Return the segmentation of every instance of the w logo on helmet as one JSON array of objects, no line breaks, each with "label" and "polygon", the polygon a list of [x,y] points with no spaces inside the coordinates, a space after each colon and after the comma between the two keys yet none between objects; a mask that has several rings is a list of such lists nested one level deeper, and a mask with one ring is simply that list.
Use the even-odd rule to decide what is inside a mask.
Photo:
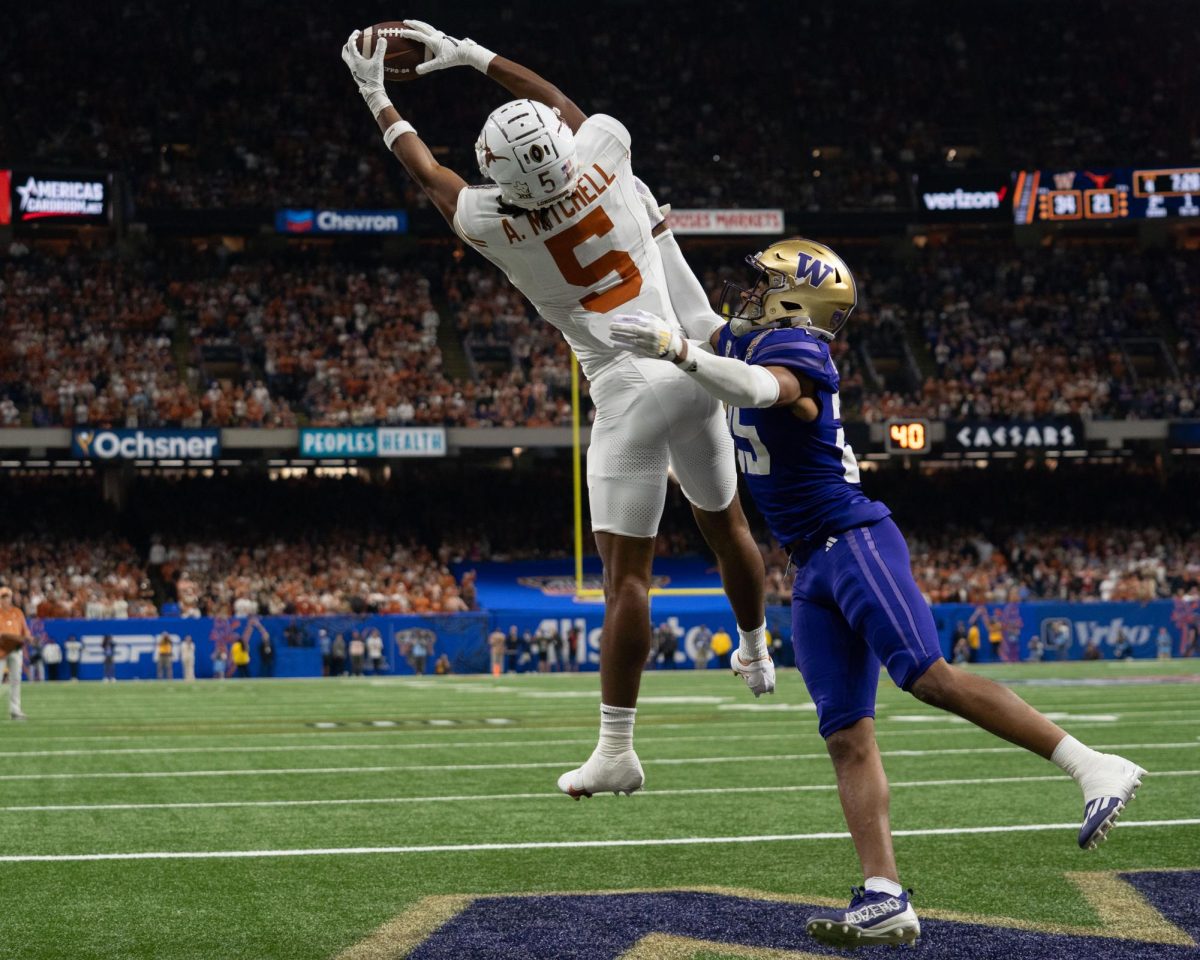
[{"label": "w logo on helmet", "polygon": [[803,252],[797,252],[797,262],[796,277],[798,282],[807,278],[812,287],[820,287],[827,277],[834,272],[834,267]]}]

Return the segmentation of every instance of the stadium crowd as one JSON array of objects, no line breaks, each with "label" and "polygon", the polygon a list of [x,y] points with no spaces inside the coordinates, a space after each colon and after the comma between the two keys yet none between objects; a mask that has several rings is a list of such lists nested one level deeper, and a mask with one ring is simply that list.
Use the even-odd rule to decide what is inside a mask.
[{"label": "stadium crowd", "polygon": [[[983,10],[923,0],[902,0],[883,18],[835,7],[800,10],[777,30],[748,1],[677,4],[573,9],[569,36],[531,0],[500,5],[469,1],[437,12],[436,25],[458,36],[469,36],[544,73],[590,112],[610,112],[631,129],[640,171],[675,206],[784,206],[809,210],[908,206],[912,170],[949,161],[1007,169],[1017,163],[1077,167],[1182,161],[1196,152],[1196,127],[1180,120],[1176,107],[1200,81],[1186,30],[1171,29],[1180,8],[1169,0],[1153,0],[1133,7],[1110,0],[1064,0],[1050,9],[984,3]],[[323,206],[370,208],[419,205],[359,105],[337,54],[351,28],[368,24],[378,11],[361,3],[332,9],[313,0],[291,3],[286,11],[219,0],[191,11],[183,25],[174,9],[139,0],[78,5],[55,0],[22,11],[23,26],[2,43],[10,153],[56,163],[117,167],[130,174],[134,212]],[[487,111],[505,99],[503,90],[470,70],[395,89],[395,100],[449,165],[467,175],[476,169],[470,147]],[[73,52],[71,68],[53,71],[55,25],[66,21],[89,42]],[[993,14],[1028,18],[1030,30],[991,30]],[[269,46],[256,41],[283,31],[288,42]],[[854,56],[829,56],[852,38]],[[723,45],[714,48],[713,23],[723,24]],[[1079,74],[1104,79],[1081,89]],[[764,64],[799,65],[764,73]],[[720,91],[740,91],[732,103]]]},{"label": "stadium crowd", "polygon": [[[233,426],[436,424],[471,427],[568,425],[571,356],[563,340],[494,267],[477,260],[390,264],[305,257],[200,264],[151,258],[133,265],[94,256],[29,254],[0,263],[0,318],[12,335],[0,345],[0,425]],[[1153,253],[1126,246],[1063,246],[1025,251],[994,244],[916,249],[900,256],[853,245],[844,254],[859,273],[860,305],[844,337],[833,343],[846,418],[871,421],[914,414],[948,420],[1078,415],[1085,419],[1189,417],[1200,387],[1200,258],[1185,251]],[[734,272],[731,250],[698,250],[695,267],[714,295]],[[895,360],[890,376],[874,373],[881,355]],[[460,359],[448,366],[444,347]]]},{"label": "stadium crowd", "polygon": [[[86,478],[3,481],[0,492],[12,508],[0,521],[0,579],[14,587],[31,615],[130,618],[161,613],[244,617],[256,614],[464,611],[479,605],[472,565],[483,562],[570,556],[570,524],[563,521],[570,481],[569,463],[520,462],[506,469],[479,465],[417,467],[383,485],[352,478],[269,480],[251,477],[139,478],[128,493],[129,510],[121,512],[102,502]],[[941,477],[867,476],[867,492],[886,501],[909,537],[916,580],[930,602],[990,603],[1032,599],[1143,600],[1200,594],[1200,528],[1182,521],[1194,486],[1186,473],[1164,484],[1136,473],[1094,467],[1068,471],[952,471]],[[684,498],[671,487],[657,555],[667,558],[706,552]],[[786,557],[768,538],[750,502],[746,503],[767,560],[769,602],[787,604],[791,591]],[[562,502],[563,510],[529,511],[528,504]]]}]

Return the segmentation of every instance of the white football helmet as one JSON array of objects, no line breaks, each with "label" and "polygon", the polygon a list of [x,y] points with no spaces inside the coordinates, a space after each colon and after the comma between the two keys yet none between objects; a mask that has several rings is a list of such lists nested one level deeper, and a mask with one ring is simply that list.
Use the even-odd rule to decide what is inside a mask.
[{"label": "white football helmet", "polygon": [[574,191],[579,178],[576,160],[576,147],[573,133],[556,110],[536,101],[525,99],[507,103],[493,111],[486,120],[475,146],[477,160],[481,174],[499,185],[503,202],[526,209],[537,209],[558,200]]}]

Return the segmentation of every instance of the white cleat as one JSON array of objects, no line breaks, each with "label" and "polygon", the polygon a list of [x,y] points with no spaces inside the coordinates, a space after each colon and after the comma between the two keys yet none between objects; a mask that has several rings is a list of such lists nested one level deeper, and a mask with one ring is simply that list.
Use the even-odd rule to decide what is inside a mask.
[{"label": "white cleat", "polygon": [[580,767],[564,774],[558,778],[557,785],[561,792],[577,800],[583,797],[591,797],[594,793],[611,792],[615,795],[622,794],[629,795],[642,788],[645,779],[641,764],[635,752],[630,750],[613,758],[600,757],[596,752]]},{"label": "white cleat", "polygon": [[1109,833],[1129,802],[1136,797],[1136,792],[1146,771],[1136,764],[1116,755],[1104,755],[1105,764],[1083,777],[1080,785],[1084,791],[1085,805],[1083,821],[1078,838],[1078,844],[1083,849],[1094,849],[1105,842]]},{"label": "white cleat", "polygon": [[776,683],[775,667],[773,661],[769,655],[746,663],[741,659],[739,651],[735,650],[731,657],[730,663],[734,674],[743,678],[751,692],[758,698],[764,694],[773,694]]},{"label": "white cleat", "polygon": [[27,715],[20,711],[14,711],[10,712],[10,716],[11,720],[16,721],[25,721],[28,719]]}]

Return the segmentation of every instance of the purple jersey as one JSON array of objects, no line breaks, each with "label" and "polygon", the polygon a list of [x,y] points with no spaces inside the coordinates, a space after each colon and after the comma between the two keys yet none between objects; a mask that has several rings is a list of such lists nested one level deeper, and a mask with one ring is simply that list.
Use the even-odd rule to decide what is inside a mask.
[{"label": "purple jersey", "polygon": [[803,422],[787,408],[730,408],[729,417],[739,463],[753,498],[777,540],[784,545],[819,541],[835,533],[877,521],[890,515],[887,507],[866,497],[861,489],[858,465],[850,446],[846,444],[840,417],[839,376],[825,342],[803,330],[791,328],[755,331],[736,338],[727,325],[720,330],[717,352],[753,365],[786,367],[816,384],[819,415],[813,422]]}]

